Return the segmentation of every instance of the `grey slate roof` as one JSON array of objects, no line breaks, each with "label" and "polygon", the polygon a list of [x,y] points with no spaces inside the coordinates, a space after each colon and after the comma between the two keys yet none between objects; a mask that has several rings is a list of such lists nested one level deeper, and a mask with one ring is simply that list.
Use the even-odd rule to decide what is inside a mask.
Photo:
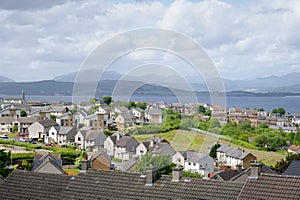
[{"label": "grey slate roof", "polygon": [[300,176],[300,160],[293,160],[292,162],[287,168],[282,175],[298,176]]},{"label": "grey slate roof", "polygon": [[14,117],[0,117],[0,123],[3,123],[8,124],[12,123],[17,119]]},{"label": "grey slate roof", "polygon": [[179,182],[172,182],[170,176],[163,176],[150,187],[145,185],[145,178],[140,177],[140,174],[111,171],[106,172],[102,171],[89,170],[88,173],[78,175],[74,180],[70,180],[68,188],[65,189],[62,196],[63,199],[232,199],[236,198],[243,185],[241,184],[225,182],[216,182],[199,179],[191,179],[191,181],[187,183],[182,180]]},{"label": "grey slate roof", "polygon": [[41,154],[36,154],[34,157],[33,165],[32,169],[33,171],[35,170],[45,162],[48,162],[46,161],[51,160],[54,165],[58,168],[63,168],[62,164],[61,155],[59,154],[52,154],[48,153],[43,155]]},{"label": "grey slate roof", "polygon": [[126,147],[129,143],[131,140],[135,140],[136,139],[130,136],[124,135],[126,136],[121,137],[120,139],[116,141],[116,146],[121,147]]},{"label": "grey slate roof", "polygon": [[244,158],[251,153],[247,152],[246,152],[242,150],[239,148],[233,147],[228,145],[222,144],[217,150],[217,152],[224,152],[226,155],[227,156],[240,159],[242,160]]},{"label": "grey slate roof", "polygon": [[262,174],[260,178],[258,179],[249,179],[246,183],[241,192],[238,198],[239,200],[254,199],[260,200],[265,199],[276,200],[287,199],[291,200],[292,199],[297,199],[299,200],[300,196],[300,188],[299,190],[300,182],[300,177],[287,176],[271,175]]},{"label": "grey slate roof", "polygon": [[105,134],[101,131],[97,130],[91,130],[87,132],[86,135],[86,140],[91,141],[95,140],[99,137],[103,142],[106,138]]},{"label": "grey slate roof", "polygon": [[[232,171],[227,171],[216,174],[213,178],[212,176],[212,180],[216,180],[217,178],[217,180],[228,181],[232,179],[234,177],[240,174],[241,172],[242,171],[234,170]],[[220,178],[222,179],[219,179]]]},{"label": "grey slate roof", "polygon": [[0,190],[0,199],[5,200],[29,199],[41,199],[46,200],[61,199],[61,192],[66,186],[71,177],[66,175],[58,175],[37,173],[29,171],[14,170],[6,179],[4,184],[1,185]]},{"label": "grey slate roof", "polygon": [[59,125],[54,121],[50,119],[47,119],[43,120],[38,120],[39,123],[46,128],[48,127],[57,126]]},{"label": "grey slate roof", "polygon": [[21,117],[16,120],[23,124],[32,124],[38,120],[38,117]]}]

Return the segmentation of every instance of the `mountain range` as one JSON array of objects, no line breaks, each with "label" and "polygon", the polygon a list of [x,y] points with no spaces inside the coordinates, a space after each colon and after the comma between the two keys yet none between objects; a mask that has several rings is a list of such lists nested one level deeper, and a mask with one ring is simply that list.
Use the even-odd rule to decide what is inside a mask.
[{"label": "mountain range", "polygon": [[[120,79],[122,79],[121,84],[126,87],[130,88],[134,85],[145,85],[139,88],[136,93],[143,95],[169,95],[173,93],[169,90],[175,90],[183,94],[190,91],[183,89],[180,85],[181,82],[176,80],[177,77],[168,77],[165,75],[153,75],[137,77],[132,77],[128,76],[125,80],[120,73],[111,71],[105,72],[99,82],[96,71],[92,71],[88,72],[83,72],[89,77],[88,82],[94,82],[97,87],[97,96],[111,95],[116,85]],[[249,96],[253,95],[255,96],[268,95],[283,96],[296,95],[300,94],[300,73],[294,73],[281,76],[271,76],[263,78],[258,78],[250,80],[232,80],[224,79],[223,82],[228,95],[239,96]],[[0,95],[20,95],[23,89],[27,95],[35,95],[46,96],[53,95],[68,96],[72,95],[74,82],[76,79],[77,72],[67,74],[56,77],[52,80],[39,81],[35,82],[14,82],[13,80],[3,76],[0,76]],[[207,93],[207,88],[203,81],[198,79],[193,79],[193,77],[188,77],[194,90],[203,93]],[[156,84],[148,84],[143,80],[150,79],[155,83],[155,81],[167,82],[172,83],[169,87],[160,86]],[[83,81],[83,84],[90,84]]]}]

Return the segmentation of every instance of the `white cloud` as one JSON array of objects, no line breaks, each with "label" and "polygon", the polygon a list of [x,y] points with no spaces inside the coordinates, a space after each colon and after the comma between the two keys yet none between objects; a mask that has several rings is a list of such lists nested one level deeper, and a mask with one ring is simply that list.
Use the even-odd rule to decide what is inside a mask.
[{"label": "white cloud", "polygon": [[[0,61],[1,73],[19,80],[34,80],[49,79],[53,76],[77,70],[88,54],[102,42],[116,34],[136,28],[149,27],[157,27],[175,30],[195,39],[198,43],[204,47],[224,76],[228,78],[246,78],[291,72],[300,72],[300,28],[300,2],[296,0],[282,1],[278,0],[250,1],[245,4],[236,4],[213,0],[211,1],[206,0],[197,2],[191,2],[187,0],[177,0],[170,4],[164,4],[158,1],[128,3],[114,3],[107,1],[88,0],[83,2],[75,1],[60,1],[44,6],[36,6],[32,9],[27,5],[15,7],[11,4],[0,7],[0,39],[1,43],[0,50],[2,60]],[[30,68],[39,69],[32,73],[27,73]],[[135,59],[137,55],[142,59],[143,53],[132,55]]]}]

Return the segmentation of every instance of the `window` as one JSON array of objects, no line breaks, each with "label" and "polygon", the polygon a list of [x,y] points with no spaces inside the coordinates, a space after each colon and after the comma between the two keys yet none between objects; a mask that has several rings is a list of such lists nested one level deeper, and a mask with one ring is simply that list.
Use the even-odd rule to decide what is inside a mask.
[{"label": "window", "polygon": [[78,141],[81,141],[81,139],[82,138],[78,137]]},{"label": "window", "polygon": [[192,164],[195,166],[196,166],[196,163]]},{"label": "window", "polygon": [[54,132],[52,132],[52,135],[54,135]]},{"label": "window", "polygon": [[142,150],[140,150],[141,155],[143,153],[145,152]]},{"label": "window", "polygon": [[188,164],[189,165],[191,165],[190,161]]}]

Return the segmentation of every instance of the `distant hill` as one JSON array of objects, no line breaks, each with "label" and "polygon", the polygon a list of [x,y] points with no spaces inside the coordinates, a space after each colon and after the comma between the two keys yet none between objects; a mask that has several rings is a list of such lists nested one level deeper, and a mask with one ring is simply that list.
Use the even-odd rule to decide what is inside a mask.
[{"label": "distant hill", "polygon": [[14,80],[5,76],[0,75],[0,82],[16,82]]},{"label": "distant hill", "polygon": [[[89,69],[91,70],[85,70],[81,71],[81,76],[85,76],[87,78],[84,80],[78,81],[81,82],[97,82],[99,81],[99,77],[97,76],[98,72],[98,71],[94,69]],[[78,72],[73,72],[53,78],[54,81],[61,82],[75,82],[77,75]],[[101,80],[119,80],[121,76],[122,75],[118,73],[113,71],[106,71],[101,78]],[[78,82],[77,80],[76,82]]]}]

